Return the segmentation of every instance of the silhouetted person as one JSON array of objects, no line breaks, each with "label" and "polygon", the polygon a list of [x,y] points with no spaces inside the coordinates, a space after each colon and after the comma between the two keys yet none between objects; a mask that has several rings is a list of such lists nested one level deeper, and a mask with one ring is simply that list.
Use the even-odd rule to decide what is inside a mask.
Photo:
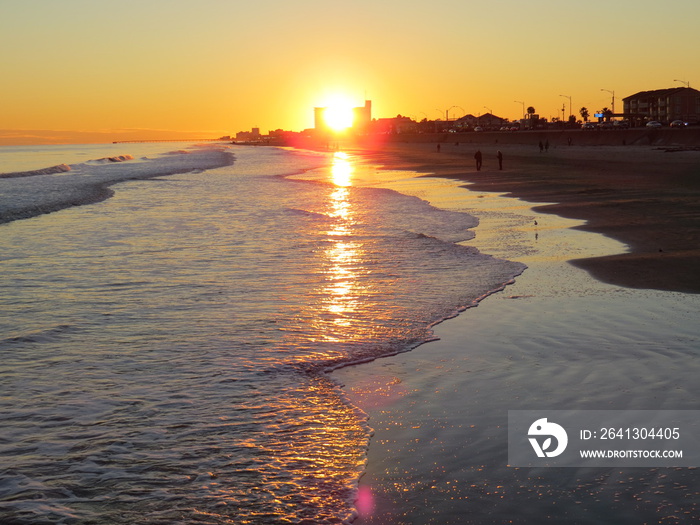
[{"label": "silhouetted person", "polygon": [[441,148],[441,146],[438,142],[437,147],[437,152],[440,152]]},{"label": "silhouetted person", "polygon": [[497,157],[499,165],[499,170],[502,170],[503,156],[502,152],[499,150],[497,153]]},{"label": "silhouetted person", "polygon": [[544,149],[544,146],[542,141],[539,141],[539,147],[540,153],[542,153]]},{"label": "silhouetted person", "polygon": [[474,157],[476,161],[476,167],[477,171],[480,171],[482,164],[482,154],[479,149],[474,155]]}]

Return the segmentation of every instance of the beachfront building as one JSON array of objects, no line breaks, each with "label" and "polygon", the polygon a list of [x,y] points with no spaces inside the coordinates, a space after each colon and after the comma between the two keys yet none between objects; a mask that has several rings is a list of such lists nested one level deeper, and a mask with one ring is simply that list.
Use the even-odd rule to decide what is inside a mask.
[{"label": "beachfront building", "polygon": [[479,116],[475,116],[471,114],[468,114],[454,121],[454,127],[458,129],[472,129],[478,127],[490,130],[497,130],[508,122],[508,120],[494,115],[490,113],[486,113]]},{"label": "beachfront building", "polygon": [[632,121],[636,125],[641,125],[649,121],[656,121],[667,123],[677,120],[693,123],[700,123],[700,91],[689,87],[680,87],[638,92],[623,99],[624,107],[624,116]]},{"label": "beachfront building", "polygon": [[361,132],[366,131],[370,124],[372,120],[371,113],[372,104],[371,100],[365,100],[365,106],[353,108],[354,121],[353,122],[353,127],[356,131]]},{"label": "beachfront building", "polygon": [[414,133],[418,131],[418,125],[414,120],[408,117],[397,115],[397,117],[389,118],[379,118],[372,121],[369,131],[372,133],[381,134],[397,134]]},{"label": "beachfront building", "polygon": [[262,137],[260,132],[260,128],[252,128],[251,131],[240,131],[236,133],[235,140],[241,142],[256,141],[260,141]]},{"label": "beachfront building", "polygon": [[[372,104],[371,100],[366,100],[364,106],[352,108],[353,120],[351,127],[353,131],[361,133],[367,130],[371,122]],[[327,107],[314,107],[314,129],[318,132],[327,133],[331,131],[325,119]]]},{"label": "beachfront building", "polygon": [[326,107],[314,107],[314,131],[321,133],[330,133],[330,128],[327,123],[325,117]]}]

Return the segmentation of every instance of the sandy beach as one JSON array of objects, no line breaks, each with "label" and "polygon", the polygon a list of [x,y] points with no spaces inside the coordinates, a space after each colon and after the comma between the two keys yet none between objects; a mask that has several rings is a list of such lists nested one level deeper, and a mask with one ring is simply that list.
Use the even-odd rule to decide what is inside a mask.
[{"label": "sandy beach", "polygon": [[[496,192],[519,198],[533,204],[538,211],[584,221],[583,229],[608,236],[628,245],[628,253],[575,261],[577,265],[592,273],[598,279],[623,286],[700,293],[700,182],[700,150],[665,146],[566,145],[563,141],[540,153],[537,137],[533,135],[532,144],[515,144],[446,142],[437,153],[436,144],[386,144],[371,154],[374,160],[388,168],[413,170],[464,181],[474,191]],[[484,167],[477,173],[473,156],[477,149],[483,153]],[[499,150],[504,154],[503,170],[499,170],[496,155]]]},{"label": "sandy beach", "polygon": [[[685,468],[532,469],[507,467],[507,411],[521,409],[697,409],[700,336],[696,321],[700,298],[698,243],[698,201],[700,153],[635,146],[554,146],[541,154],[536,144],[442,144],[438,154],[436,144],[392,144],[362,155],[384,169],[410,169],[441,178],[433,182],[416,180],[411,190],[439,206],[471,212],[481,220],[471,244],[487,254],[527,263],[528,269],[510,286],[434,329],[439,341],[426,344],[410,352],[333,372],[351,400],[367,413],[373,433],[365,476],[361,479],[357,524],[490,523],[693,523],[699,520],[697,470]],[[477,147],[484,155],[483,169],[477,173],[472,156]],[[495,153],[502,150],[505,168],[499,171]]]}]

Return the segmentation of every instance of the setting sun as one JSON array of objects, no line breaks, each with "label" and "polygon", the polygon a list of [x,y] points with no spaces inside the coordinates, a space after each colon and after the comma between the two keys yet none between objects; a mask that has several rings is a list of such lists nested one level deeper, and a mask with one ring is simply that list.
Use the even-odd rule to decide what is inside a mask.
[{"label": "setting sun", "polygon": [[352,126],[353,122],[353,109],[348,105],[337,104],[327,107],[324,113],[324,120],[328,127],[336,131],[342,131]]},{"label": "setting sun", "polygon": [[323,121],[328,128],[334,131],[342,131],[353,126],[354,122],[354,113],[353,104],[346,100],[340,98],[336,98],[326,103],[323,112]]}]

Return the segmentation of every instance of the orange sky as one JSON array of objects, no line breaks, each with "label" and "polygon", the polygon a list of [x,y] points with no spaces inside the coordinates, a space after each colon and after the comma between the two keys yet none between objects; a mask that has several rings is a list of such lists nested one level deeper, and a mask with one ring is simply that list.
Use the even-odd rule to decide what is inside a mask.
[{"label": "orange sky", "polygon": [[489,112],[511,119],[521,117],[523,102],[547,118],[560,116],[564,104],[568,116],[569,96],[576,116],[581,105],[595,111],[612,104],[610,91],[615,91],[616,109],[622,109],[622,98],[637,91],[682,85],[680,79],[699,87],[698,66],[700,2],[693,0],[573,0],[565,2],[545,0],[435,0],[357,0],[353,3],[325,0],[242,2],[227,0],[122,0],[117,3],[104,0],[0,0],[0,72],[0,145],[19,141],[102,142],[143,135],[217,136],[258,127],[264,132],[276,128],[299,130],[313,126],[313,107],[340,93],[361,106],[365,96],[373,101],[373,117],[405,115],[418,119],[443,117],[448,107],[450,117]]}]

